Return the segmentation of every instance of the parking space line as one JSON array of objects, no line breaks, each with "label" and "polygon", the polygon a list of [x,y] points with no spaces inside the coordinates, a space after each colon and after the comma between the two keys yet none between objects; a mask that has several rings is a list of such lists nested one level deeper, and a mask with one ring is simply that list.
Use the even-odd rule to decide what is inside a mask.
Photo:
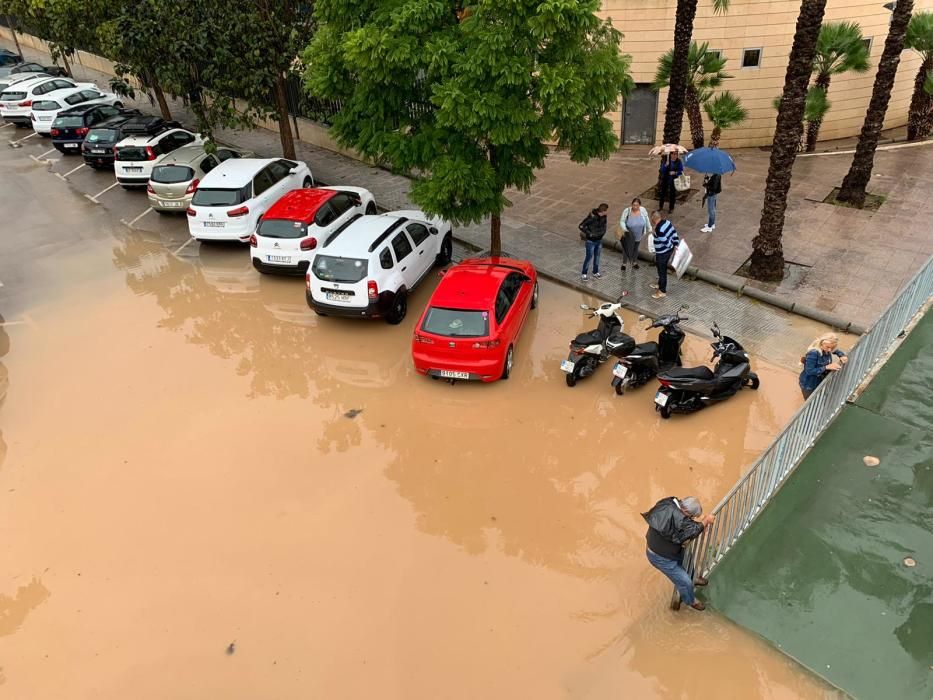
[{"label": "parking space line", "polygon": [[182,250],[190,244],[196,240],[192,237],[173,252],[174,255],[178,255]]},{"label": "parking space line", "polygon": [[138,216],[132,220],[128,222],[123,219],[119,220],[126,226],[132,228],[135,223],[154,210],[150,207],[143,212]]},{"label": "parking space line", "polygon": [[65,173],[64,177],[68,177],[82,168],[86,165],[82,163],[70,171],[66,173]]},{"label": "parking space line", "polygon": [[84,196],[94,203],[99,204],[98,198],[107,192],[119,185],[119,181],[115,181],[115,182],[106,188],[102,191],[93,196],[86,194]]},{"label": "parking space line", "polygon": [[21,143],[21,142],[33,137],[38,136],[38,133],[35,132],[17,140],[10,140],[9,143],[12,146],[16,146]]},{"label": "parking space line", "polygon": [[41,159],[50,154],[55,152],[57,149],[53,148],[38,156],[37,155],[37,159]]},{"label": "parking space line", "polygon": [[5,123],[7,124],[0,125],[0,129],[10,127],[14,125],[11,123]]}]

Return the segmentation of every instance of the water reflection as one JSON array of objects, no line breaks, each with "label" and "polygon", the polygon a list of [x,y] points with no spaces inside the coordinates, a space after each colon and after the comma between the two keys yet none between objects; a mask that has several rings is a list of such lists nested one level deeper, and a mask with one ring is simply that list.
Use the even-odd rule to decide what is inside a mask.
[{"label": "water reflection", "polygon": [[30,583],[19,587],[13,596],[0,593],[0,636],[10,635],[19,629],[31,611],[43,603],[50,596],[50,592],[38,578],[33,578]]}]

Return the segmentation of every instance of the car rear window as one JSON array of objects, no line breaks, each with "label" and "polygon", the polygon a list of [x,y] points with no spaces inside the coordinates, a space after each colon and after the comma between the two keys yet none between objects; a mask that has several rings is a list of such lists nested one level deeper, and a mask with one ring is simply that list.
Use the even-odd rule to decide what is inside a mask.
[{"label": "car rear window", "polygon": [[488,312],[476,310],[466,310],[435,307],[430,307],[422,325],[422,330],[437,335],[449,337],[484,337],[488,335]]},{"label": "car rear window", "polygon": [[53,101],[39,101],[37,102],[33,102],[32,109],[34,111],[52,111],[61,109],[61,105],[57,102]]},{"label": "car rear window", "polygon": [[68,128],[71,127],[80,127],[84,126],[84,116],[58,116],[54,122],[55,126]]},{"label": "car rear window", "polygon": [[112,142],[117,136],[117,131],[112,129],[95,129],[90,131],[85,140],[90,143],[107,142]]},{"label": "car rear window", "polygon": [[121,161],[144,161],[148,159],[148,155],[145,147],[131,146],[126,146],[117,148],[116,158]]},{"label": "car rear window", "polygon": [[300,238],[307,235],[307,225],[302,222],[289,220],[277,219],[262,220],[259,225],[257,233],[262,236],[272,238],[281,238],[285,239]]},{"label": "car rear window", "polygon": [[27,93],[19,91],[7,91],[0,94],[0,101],[16,101],[25,99]]},{"label": "car rear window", "polygon": [[165,165],[154,168],[150,179],[155,182],[166,184],[173,184],[187,182],[194,178],[194,172],[192,168],[186,166],[174,165]]},{"label": "car rear window", "polygon": [[192,205],[205,206],[228,206],[240,204],[248,200],[250,190],[249,185],[242,188],[232,189],[209,188],[209,189],[200,188],[196,191],[192,201]]},{"label": "car rear window", "polygon": [[347,258],[323,255],[319,255],[314,258],[313,270],[316,277],[320,280],[329,282],[352,283],[359,282],[367,276],[368,270],[368,262],[364,259]]}]

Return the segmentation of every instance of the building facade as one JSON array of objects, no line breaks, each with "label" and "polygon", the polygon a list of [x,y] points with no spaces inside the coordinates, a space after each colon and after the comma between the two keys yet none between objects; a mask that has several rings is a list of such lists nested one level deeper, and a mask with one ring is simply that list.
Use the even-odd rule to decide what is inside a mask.
[{"label": "building facade", "polygon": [[[694,41],[708,43],[711,50],[721,51],[727,62],[725,70],[734,77],[725,81],[720,90],[728,90],[739,96],[750,117],[740,126],[723,132],[721,146],[734,148],[771,145],[776,117],[773,100],[782,94],[785,74],[801,0],[732,0],[728,14],[714,15],[711,0],[700,0],[694,30]],[[622,143],[656,144],[662,138],[667,89],[655,93],[651,88],[659,57],[672,47],[676,0],[603,0],[601,14],[623,33],[623,51],[632,56],[632,72],[638,88],[621,104],[619,111],[610,115]],[[887,35],[891,14],[882,0],[827,0],[825,21],[857,21],[870,48],[871,69],[865,74],[847,73],[833,77],[828,97],[832,105],[820,130],[821,141],[859,135],[869,101],[877,67]],[[884,128],[904,126],[920,60],[913,51],[903,51]],[[915,0],[914,11],[933,10],[933,0]],[[685,116],[682,143],[690,144],[688,124]],[[712,128],[706,123],[707,138]]]}]

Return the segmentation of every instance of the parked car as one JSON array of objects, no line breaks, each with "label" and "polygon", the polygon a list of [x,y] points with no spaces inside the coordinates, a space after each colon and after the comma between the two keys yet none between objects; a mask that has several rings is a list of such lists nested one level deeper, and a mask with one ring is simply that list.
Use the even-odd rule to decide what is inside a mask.
[{"label": "parked car", "polygon": [[[82,155],[86,164],[95,169],[113,168],[115,157],[115,146],[126,137],[123,130],[126,125],[138,124],[143,121],[149,122],[152,118],[146,117],[136,110],[129,110],[123,109],[120,115],[111,118],[94,126],[87,135],[81,149]],[[151,133],[156,134],[171,128],[178,128],[178,124],[174,122],[163,122],[153,126]]]},{"label": "parked car", "polygon": [[95,125],[120,114],[120,110],[116,107],[102,104],[84,104],[61,111],[52,124],[50,132],[53,146],[63,153],[80,153],[80,148],[91,128]]},{"label": "parked car", "polygon": [[232,158],[241,158],[243,154],[239,151],[226,147],[218,147],[215,154],[207,154],[204,144],[193,144],[178,149],[167,156],[154,167],[147,186],[149,205],[160,214],[186,211],[196,190],[204,176],[222,162]]},{"label": "parked car", "polygon": [[169,154],[186,145],[204,143],[199,135],[181,128],[169,128],[152,134],[151,125],[168,124],[161,119],[149,120],[142,119],[129,121],[123,128],[124,139],[116,145],[114,166],[117,179],[124,188],[143,187],[147,185],[153,168],[157,165]]},{"label": "parked car", "polygon": [[46,66],[33,62],[21,62],[11,67],[10,74],[25,73],[46,73],[52,76],[63,77],[68,77],[67,72],[61,67],[56,65]]},{"label": "parked car", "polygon": [[34,80],[38,78],[42,78],[53,77],[43,73],[19,73],[0,78],[0,94],[1,94],[13,85],[29,80]]},{"label": "parked car", "polygon": [[391,324],[400,323],[407,314],[407,297],[435,265],[447,265],[452,257],[452,228],[449,222],[428,217],[423,211],[406,210],[377,215],[362,216],[327,237],[317,249],[306,277],[306,301],[317,314],[371,318],[383,317]]},{"label": "parked car", "polygon": [[317,188],[292,190],[279,199],[261,218],[255,233],[250,238],[252,264],[260,272],[305,275],[319,243],[324,241],[329,235],[356,218],[365,214],[375,215],[377,211],[374,195],[366,189],[353,187],[319,187]]},{"label": "parked car", "polygon": [[412,344],[412,355],[415,368],[421,374],[436,378],[490,381],[509,378],[513,367],[514,350],[529,311],[538,305],[538,284],[536,270],[530,262],[505,258],[478,258],[466,260],[448,270],[433,294],[415,329]]},{"label": "parked car", "polygon": [[78,105],[109,105],[119,109],[123,107],[122,99],[117,95],[100,91],[95,89],[74,88],[69,91],[65,91],[57,97],[45,99],[33,102],[31,118],[33,129],[38,133],[44,135],[50,134],[52,125],[59,113]]},{"label": "parked car", "polygon": [[11,86],[0,95],[0,116],[7,121],[22,126],[31,126],[31,113],[33,101],[41,99],[53,99],[76,87],[87,88],[96,88],[95,83],[78,83],[68,78],[40,77],[33,81],[24,81]]},{"label": "parked car", "polygon": [[190,236],[198,240],[247,241],[254,232],[261,216],[287,191],[301,187],[308,188],[313,187],[313,177],[306,163],[281,159],[240,158],[227,160],[216,167],[201,180],[187,211]]}]

